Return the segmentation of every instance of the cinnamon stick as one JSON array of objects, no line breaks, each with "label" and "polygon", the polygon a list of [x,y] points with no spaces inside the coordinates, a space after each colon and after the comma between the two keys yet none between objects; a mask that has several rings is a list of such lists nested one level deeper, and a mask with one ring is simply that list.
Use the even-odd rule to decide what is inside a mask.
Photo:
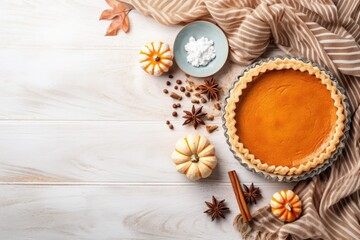
[{"label": "cinnamon stick", "polygon": [[251,215],[248,208],[241,186],[240,182],[236,173],[237,172],[233,170],[228,172],[229,177],[235,194],[236,199],[238,203],[239,208],[243,219],[245,223],[251,221],[252,219]]},{"label": "cinnamon stick", "polygon": [[247,222],[247,218],[244,207],[243,206],[240,199],[240,195],[239,195],[237,187],[235,181],[234,175],[229,172],[228,175],[229,173],[230,180],[232,184],[233,190],[235,194],[236,199],[244,222]]},{"label": "cinnamon stick", "polygon": [[182,100],[182,96],[177,94],[178,93],[172,92],[170,94],[171,99],[172,98],[178,100]]}]

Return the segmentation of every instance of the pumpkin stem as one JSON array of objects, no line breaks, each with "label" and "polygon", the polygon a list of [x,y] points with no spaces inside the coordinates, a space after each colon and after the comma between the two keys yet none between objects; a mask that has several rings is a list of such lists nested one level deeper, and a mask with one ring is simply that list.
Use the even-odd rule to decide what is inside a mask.
[{"label": "pumpkin stem", "polygon": [[285,206],[285,207],[288,211],[292,211],[293,206],[289,203],[288,202]]},{"label": "pumpkin stem", "polygon": [[193,154],[192,156],[191,154],[190,160],[191,162],[196,163],[199,161],[199,156],[197,154]]},{"label": "pumpkin stem", "polygon": [[159,60],[160,62],[160,58],[157,54],[154,58],[154,61],[158,62]]}]

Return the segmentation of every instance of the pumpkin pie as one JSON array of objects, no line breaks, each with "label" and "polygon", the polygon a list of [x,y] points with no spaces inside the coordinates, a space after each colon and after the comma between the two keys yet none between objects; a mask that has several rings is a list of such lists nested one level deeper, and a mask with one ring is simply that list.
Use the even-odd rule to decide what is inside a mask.
[{"label": "pumpkin pie", "polygon": [[345,113],[343,103],[344,97],[338,90],[334,83],[327,74],[311,64],[295,59],[284,58],[271,60],[251,68],[242,75],[231,90],[225,109],[225,124],[228,130],[229,140],[232,150],[244,161],[261,171],[279,175],[299,175],[323,164],[335,151],[344,132]]}]

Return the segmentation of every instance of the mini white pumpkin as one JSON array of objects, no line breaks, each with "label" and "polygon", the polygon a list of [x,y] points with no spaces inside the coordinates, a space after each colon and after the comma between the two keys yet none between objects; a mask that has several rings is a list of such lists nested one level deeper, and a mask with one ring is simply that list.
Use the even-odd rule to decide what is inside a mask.
[{"label": "mini white pumpkin", "polygon": [[141,49],[139,59],[140,64],[141,68],[145,70],[146,72],[155,76],[159,76],[163,73],[168,71],[171,66],[172,66],[173,62],[172,60],[173,56],[170,49],[169,45],[165,43],[159,41],[155,41],[147,44]]},{"label": "mini white pumpkin", "polygon": [[210,143],[206,137],[194,134],[191,134],[186,137],[178,141],[176,145],[175,149],[172,154],[172,159],[176,166],[177,171],[184,174],[191,180],[197,180],[201,178],[206,178],[210,175],[217,164],[217,159],[215,155],[215,148]]}]

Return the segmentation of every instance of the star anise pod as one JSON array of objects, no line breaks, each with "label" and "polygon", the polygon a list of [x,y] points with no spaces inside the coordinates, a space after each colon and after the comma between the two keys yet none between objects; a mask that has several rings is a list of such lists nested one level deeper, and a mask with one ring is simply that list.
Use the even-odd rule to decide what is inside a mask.
[{"label": "star anise pod", "polygon": [[221,89],[215,82],[215,80],[216,79],[212,78],[209,80],[205,80],[205,84],[201,85],[199,85],[200,93],[202,94],[206,94],[209,101],[213,100],[214,99],[218,101],[219,99],[220,88]]},{"label": "star anise pod", "polygon": [[225,207],[224,201],[226,200],[224,199],[220,201],[216,201],[218,200],[213,196],[212,197],[212,203],[208,202],[205,201],[205,202],[209,209],[203,212],[206,213],[207,213],[211,215],[211,221],[219,217],[225,218],[224,212],[229,210],[229,208]]},{"label": "star anise pod", "polygon": [[194,104],[192,107],[192,112],[184,110],[185,115],[182,117],[186,119],[183,124],[184,125],[186,125],[192,123],[196,130],[199,124],[205,125],[203,119],[206,114],[207,113],[202,113],[202,106],[196,109],[195,108]]},{"label": "star anise pod", "polygon": [[261,198],[262,197],[259,188],[255,188],[253,183],[251,183],[250,187],[247,187],[244,183],[243,185],[245,190],[244,192],[244,196],[247,203],[256,204],[256,200]]}]

